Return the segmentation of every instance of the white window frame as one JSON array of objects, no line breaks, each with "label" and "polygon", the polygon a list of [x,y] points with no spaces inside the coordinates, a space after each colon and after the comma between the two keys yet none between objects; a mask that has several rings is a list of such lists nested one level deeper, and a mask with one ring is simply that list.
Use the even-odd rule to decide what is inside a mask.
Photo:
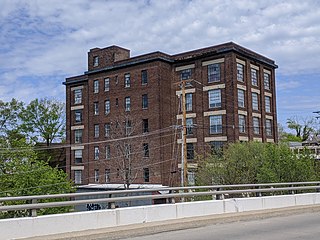
[{"label": "white window frame", "polygon": [[271,113],[271,97],[267,96],[265,96],[265,109],[266,113]]},{"label": "white window frame", "polygon": [[222,115],[213,115],[209,117],[209,124],[210,122],[209,133],[212,134],[221,134],[222,132]]},{"label": "white window frame", "polygon": [[239,63],[237,63],[237,80],[243,82],[244,82],[244,65],[243,65]]},{"label": "white window frame", "polygon": [[238,89],[237,94],[238,92],[238,107],[244,108],[245,106],[245,91],[241,89]]},{"label": "white window frame", "polygon": [[221,89],[216,89],[212,90],[209,90],[208,93],[209,104],[209,108],[217,108],[221,107],[222,102],[221,99]]},{"label": "white window frame", "polygon": [[94,137],[97,138],[99,137],[100,127],[99,129],[99,124],[95,124],[94,127]]},{"label": "white window frame", "polygon": [[125,88],[130,88],[131,86],[131,78],[130,73],[126,73],[124,76]]},{"label": "white window frame", "polygon": [[95,146],[94,149],[94,160],[98,160],[99,158],[99,146]]},{"label": "white window frame", "polygon": [[270,81],[271,77],[269,73],[264,73],[264,89],[269,90],[270,90],[271,86],[269,85],[271,85]]},{"label": "white window frame", "polygon": [[216,64],[211,64],[207,66],[208,79],[208,83],[217,82],[221,81],[221,69],[220,71],[221,64],[219,63],[214,63]]},{"label": "white window frame", "polygon": [[105,78],[104,81],[104,91],[106,92],[110,90],[110,78]]},{"label": "white window frame", "polygon": [[265,127],[266,131],[266,135],[268,136],[272,136],[272,120],[268,119],[266,119],[266,126]]},{"label": "white window frame", "polygon": [[109,114],[111,109],[110,106],[110,100],[109,99],[105,101],[105,115],[108,115]]},{"label": "white window frame", "polygon": [[260,135],[260,119],[257,117],[253,117],[253,133],[258,135],[259,133]]},{"label": "white window frame", "polygon": [[241,133],[245,133],[246,131],[246,116],[244,115],[239,114],[239,132]]},{"label": "white window frame", "polygon": [[82,184],[82,170],[74,170],[74,183],[77,184]]},{"label": "white window frame", "polygon": [[94,56],[93,59],[93,67],[95,67],[99,66],[99,57],[98,56]]},{"label": "white window frame", "polygon": [[259,98],[258,93],[253,92],[252,95],[252,109],[258,111],[259,109]]},{"label": "white window frame", "polygon": [[82,129],[76,129],[75,131],[74,129],[75,143],[82,143],[82,137],[83,133]]},{"label": "white window frame", "polygon": [[78,149],[74,150],[74,159],[75,163],[82,163],[83,157],[83,153],[82,149]]},{"label": "white window frame", "polygon": [[74,104],[81,104],[82,102],[82,89],[78,89],[74,90]]},{"label": "white window frame", "polygon": [[192,97],[193,94],[192,93],[189,93],[185,94],[185,102],[186,100],[185,105],[186,111],[192,111],[192,99],[193,95]]},{"label": "white window frame", "polygon": [[125,100],[125,111],[127,111],[127,112],[131,110],[131,98],[130,97],[126,97]]},{"label": "white window frame", "polygon": [[94,82],[94,91],[93,89],[94,93],[99,93],[99,80],[94,80],[93,84]]},{"label": "white window frame", "polygon": [[251,68],[251,84],[254,86],[258,86],[258,70],[253,68]]}]

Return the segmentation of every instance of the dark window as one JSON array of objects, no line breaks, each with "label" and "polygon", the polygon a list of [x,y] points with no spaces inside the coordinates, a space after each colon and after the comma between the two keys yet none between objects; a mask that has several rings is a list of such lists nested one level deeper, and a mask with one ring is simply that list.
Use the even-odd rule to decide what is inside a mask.
[{"label": "dark window", "polygon": [[97,160],[99,159],[99,148],[100,147],[96,146],[94,148],[94,159]]},{"label": "dark window", "polygon": [[110,182],[110,169],[105,169],[105,182],[108,183]]},{"label": "dark window", "polygon": [[220,81],[220,64],[210,64],[212,65],[208,65],[208,80],[209,84],[211,82],[215,82]]},{"label": "dark window", "polygon": [[99,124],[95,124],[94,127],[94,137],[97,138],[99,137]]},{"label": "dark window", "polygon": [[110,123],[106,123],[105,126],[105,137],[110,137]]},{"label": "dark window", "polygon": [[99,182],[99,171],[100,170],[96,169],[95,168],[94,175],[95,182]]},{"label": "dark window", "polygon": [[94,82],[94,93],[98,93],[99,91],[99,82],[100,81],[96,80]]},{"label": "dark window", "polygon": [[94,102],[94,115],[99,115],[99,103],[98,102]]},{"label": "dark window", "polygon": [[245,91],[241,89],[238,89],[238,107],[240,107],[244,108],[245,106]]},{"label": "dark window", "polygon": [[78,129],[74,131],[75,133],[75,143],[82,143],[82,129]]},{"label": "dark window", "polygon": [[267,119],[266,122],[266,135],[268,136],[272,136],[272,121],[269,119]]},{"label": "dark window", "polygon": [[193,143],[187,143],[187,159],[189,160],[194,159],[194,147]]},{"label": "dark window", "polygon": [[193,118],[187,118],[186,121],[186,134],[188,135],[192,135],[193,133]]},{"label": "dark window", "polygon": [[105,151],[106,157],[106,159],[110,159],[111,157],[111,150],[110,145],[106,145],[105,149],[106,153]]},{"label": "dark window", "polygon": [[149,168],[145,168],[143,169],[144,171],[144,182],[148,182],[151,180],[149,179],[150,175]]},{"label": "dark window", "polygon": [[271,113],[271,97],[267,96],[265,96],[265,110],[267,113]]},{"label": "dark window", "polygon": [[145,157],[149,157],[149,147],[148,143],[143,143],[143,156]]},{"label": "dark window", "polygon": [[215,155],[222,155],[223,149],[223,145],[224,147],[225,142],[221,141],[212,141],[211,143],[210,141],[211,149],[211,153]]},{"label": "dark window", "polygon": [[142,129],[143,133],[145,133],[149,132],[148,121],[148,119],[143,119],[142,125]]},{"label": "dark window", "polygon": [[104,81],[104,89],[105,91],[109,91],[110,89],[110,79],[109,78],[105,78]]},{"label": "dark window", "polygon": [[188,93],[186,95],[185,93],[186,104],[185,102],[186,111],[192,111],[192,93]]},{"label": "dark window", "polygon": [[245,125],[246,127],[246,123],[245,116],[243,115],[239,115],[239,131],[240,133],[244,133],[246,132]]},{"label": "dark window", "polygon": [[148,96],[149,95],[146,94],[142,95],[142,107],[143,109],[147,109],[148,107]]},{"label": "dark window", "polygon": [[116,107],[118,107],[118,98],[116,98]]},{"label": "dark window", "polygon": [[148,83],[148,79],[147,70],[142,70],[141,73],[141,82],[143,85]]},{"label": "dark window", "polygon": [[181,78],[181,80],[184,80],[191,79],[192,70],[190,69],[184,69],[186,70],[182,70],[180,74]]},{"label": "dark window", "polygon": [[126,136],[130,136],[132,133],[132,125],[131,121],[127,119],[125,122],[125,130]]}]

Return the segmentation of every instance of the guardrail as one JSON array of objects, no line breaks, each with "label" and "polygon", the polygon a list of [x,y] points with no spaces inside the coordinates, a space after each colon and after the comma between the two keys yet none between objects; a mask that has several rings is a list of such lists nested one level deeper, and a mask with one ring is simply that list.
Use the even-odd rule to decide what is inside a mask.
[{"label": "guardrail", "polygon": [[[294,194],[298,191],[320,191],[320,182],[291,182],[289,183],[275,183],[253,184],[221,185],[201,186],[179,187],[170,187],[146,189],[122,190],[81,193],[58,194],[50,195],[38,195],[14,197],[6,197],[0,198],[0,212],[23,210],[31,210],[31,216],[36,217],[38,209],[72,206],[94,203],[110,203],[112,209],[116,207],[115,202],[128,202],[138,200],[143,200],[166,199],[166,203],[174,204],[177,200],[184,201],[188,198],[192,198],[200,196],[210,196],[214,199],[218,200],[224,199],[226,195],[242,194],[246,194],[247,197],[254,192],[255,196],[260,197],[267,193],[278,194],[283,194],[284,191],[287,194]],[[4,205],[2,204],[7,201],[30,201],[30,204],[10,205]],[[109,198],[99,198],[79,200],[73,199],[78,197],[107,195],[109,195]],[[50,199],[58,199],[61,198],[69,198],[69,201],[60,201],[43,203],[39,203],[39,200]],[[157,195],[149,194],[150,195],[130,196],[130,194],[137,193],[144,193],[148,192],[165,192],[167,193]],[[129,196],[117,197],[111,197],[117,194],[124,194]]]}]

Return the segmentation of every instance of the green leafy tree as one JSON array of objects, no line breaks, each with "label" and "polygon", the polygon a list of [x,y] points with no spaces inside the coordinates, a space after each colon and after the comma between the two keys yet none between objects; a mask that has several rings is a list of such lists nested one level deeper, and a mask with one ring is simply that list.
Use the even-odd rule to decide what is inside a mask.
[{"label": "green leafy tree", "polygon": [[35,137],[37,141],[42,139],[48,146],[55,140],[63,137],[65,132],[64,109],[64,104],[55,100],[45,99],[36,99],[30,102],[23,111],[20,115],[22,122],[21,129],[29,135]]},{"label": "green leafy tree", "polygon": [[10,102],[5,102],[1,100],[0,101],[0,136],[5,136],[8,132],[18,128],[19,122],[19,116],[23,110],[24,108],[24,103],[17,100],[13,98]]},{"label": "green leafy tree", "polygon": [[287,120],[287,124],[288,128],[294,130],[297,137],[301,139],[301,141],[304,141],[308,139],[311,134],[315,132],[315,119],[313,118],[300,118],[295,116],[288,119]]},{"label": "green leafy tree", "polygon": [[197,185],[224,184],[261,183],[270,182],[282,182],[305,181],[310,181],[319,179],[319,174],[317,170],[317,162],[307,150],[302,154],[297,155],[291,151],[289,147],[285,144],[270,144],[254,142],[249,142],[245,143],[238,143],[230,144],[224,151],[221,157],[217,155],[213,155],[208,158],[202,159],[199,164],[198,172],[196,176],[196,181]]},{"label": "green leafy tree", "polygon": [[[37,155],[34,151],[32,146],[26,143],[25,138],[0,138],[0,197],[13,196],[36,195],[49,194],[68,193],[74,191],[71,183],[68,179],[67,174],[60,170],[50,167],[46,161],[37,161]],[[30,215],[28,211],[10,211],[0,215],[1,218],[26,216]],[[38,212],[39,215],[65,212],[69,211],[69,207],[63,207],[61,208],[43,209]],[[25,204],[25,201],[16,201],[14,202],[4,202],[1,204]],[[62,200],[62,199],[43,200],[43,202]]]}]

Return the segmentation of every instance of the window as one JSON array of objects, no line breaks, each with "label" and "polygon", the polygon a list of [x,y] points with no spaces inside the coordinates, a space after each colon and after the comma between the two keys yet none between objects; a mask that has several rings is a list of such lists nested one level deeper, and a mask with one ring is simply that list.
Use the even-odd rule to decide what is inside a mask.
[{"label": "window", "polygon": [[99,91],[99,82],[100,81],[96,80],[94,82],[94,93],[98,93]]},{"label": "window", "polygon": [[214,108],[221,107],[221,90],[219,89],[214,89],[216,90],[212,90],[208,91],[209,103],[209,108]]},{"label": "window", "polygon": [[195,184],[195,172],[193,171],[189,171],[187,172],[188,184],[190,186],[194,186]]},{"label": "window", "polygon": [[115,83],[117,86],[119,82],[118,79],[118,75],[116,75],[115,78]]},{"label": "window", "polygon": [[110,145],[106,145],[105,147],[106,153],[105,151],[106,157],[106,158],[108,161],[111,157],[111,150]]},{"label": "window", "polygon": [[82,182],[82,170],[75,170],[74,172],[75,176],[74,180],[75,184],[81,184]]},{"label": "window", "polygon": [[110,79],[109,78],[105,78],[104,81],[104,91],[109,91],[110,89]]},{"label": "window", "polygon": [[110,183],[110,169],[105,169],[105,181],[106,183]]},{"label": "window", "polygon": [[184,69],[186,70],[182,70],[180,73],[181,80],[184,80],[191,79],[192,70],[190,69]]},{"label": "window", "polygon": [[126,97],[125,100],[125,111],[130,111],[130,106],[131,108],[130,104],[131,106],[131,101],[130,97]]},{"label": "window", "polygon": [[186,100],[186,104],[185,102],[186,107],[186,111],[192,111],[192,93],[188,93],[186,95],[185,93]]},{"label": "window", "polygon": [[149,168],[145,168],[143,169],[144,173],[144,182],[149,182],[150,181],[149,177],[150,179],[150,175]]},{"label": "window", "polygon": [[149,95],[146,94],[142,95],[142,107],[143,109],[147,109],[148,107],[148,96]]},{"label": "window", "polygon": [[241,64],[237,63],[237,79],[238,81],[242,81],[243,83],[244,79],[244,66]]},{"label": "window", "polygon": [[252,109],[255,110],[259,110],[258,98],[258,94],[256,93],[252,93]]},{"label": "window", "polygon": [[94,102],[94,115],[99,115],[99,106],[98,102]]},{"label": "window", "polygon": [[105,130],[105,137],[110,137],[110,123],[106,123],[104,126]]},{"label": "window", "polygon": [[244,94],[245,96],[245,91],[241,89],[238,89],[238,107],[240,107],[244,108],[245,106],[245,98]]},{"label": "window", "polygon": [[77,123],[81,123],[82,121],[82,110],[75,110],[75,122]]},{"label": "window", "polygon": [[215,82],[220,81],[220,64],[210,64],[212,65],[208,65],[208,80],[209,84],[211,82]]},{"label": "window", "polygon": [[125,149],[124,154],[125,152],[125,156],[128,160],[130,158],[131,150],[131,146],[129,144],[125,144]]},{"label": "window", "polygon": [[258,117],[253,117],[253,130],[254,134],[260,134],[260,121]]},{"label": "window", "polygon": [[93,66],[96,67],[99,65],[99,57],[98,56],[94,56],[93,59]]},{"label": "window", "polygon": [[215,155],[219,155],[222,154],[223,150],[223,145],[224,147],[225,142],[221,141],[212,141],[211,143],[210,141],[211,149],[211,153]]},{"label": "window", "polygon": [[186,134],[188,135],[192,135],[193,133],[193,118],[187,118],[186,121]]},{"label": "window", "polygon": [[94,159],[97,160],[99,159],[99,148],[100,147],[96,146],[94,148]]},{"label": "window", "polygon": [[128,136],[132,134],[132,125],[131,120],[128,120],[128,118],[125,122],[125,130],[126,136]]},{"label": "window", "polygon": [[148,123],[148,119],[143,119],[142,124],[142,132],[145,133],[149,132]]},{"label": "window", "polygon": [[194,147],[193,143],[187,143],[187,159],[189,160],[194,159]]},{"label": "window", "polygon": [[80,149],[76,149],[78,150],[74,150],[75,163],[82,163],[82,150]]},{"label": "window", "polygon": [[75,143],[82,143],[82,129],[78,129],[74,131],[75,133]]},{"label": "window", "polygon": [[266,135],[268,136],[272,136],[272,123],[270,119],[267,119],[266,122]]},{"label": "window", "polygon": [[124,75],[125,81],[125,88],[129,88],[131,86],[131,82],[130,75],[129,73]]},{"label": "window", "polygon": [[258,86],[258,70],[251,68],[251,82],[253,86]]},{"label": "window", "polygon": [[116,98],[116,107],[120,106],[119,105],[118,102],[118,98]]},{"label": "window", "polygon": [[245,133],[245,127],[246,123],[245,116],[243,115],[239,115],[239,132],[241,133]]},{"label": "window", "polygon": [[96,169],[94,171],[94,178],[95,182],[99,182],[99,171],[100,170]]},{"label": "window", "polygon": [[108,115],[110,112],[110,100],[106,100],[105,103],[105,115]]},{"label": "window", "polygon": [[147,70],[142,70],[141,73],[141,81],[142,85],[144,85],[148,83],[148,79]]},{"label": "window", "polygon": [[215,116],[210,116],[210,134],[215,134],[222,133],[222,116],[220,115],[213,115]]},{"label": "window", "polygon": [[99,124],[95,124],[94,127],[94,137],[97,138],[99,137]]},{"label": "window", "polygon": [[267,113],[271,113],[271,98],[269,96],[265,96],[265,110]]},{"label": "window", "polygon": [[80,104],[82,101],[82,89],[78,89],[74,90],[74,104]]},{"label": "window", "polygon": [[264,89],[270,90],[270,75],[268,73],[264,73]]},{"label": "window", "polygon": [[145,157],[149,157],[149,147],[148,143],[143,143],[143,156]]}]

